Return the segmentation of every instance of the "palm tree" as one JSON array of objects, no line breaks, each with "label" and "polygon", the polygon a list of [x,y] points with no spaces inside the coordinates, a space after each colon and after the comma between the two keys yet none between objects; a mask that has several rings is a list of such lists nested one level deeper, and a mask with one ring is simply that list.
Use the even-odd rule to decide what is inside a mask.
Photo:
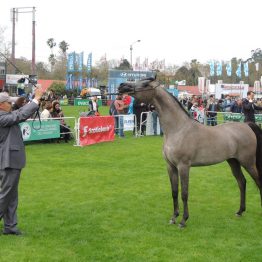
[{"label": "palm tree", "polygon": [[53,70],[53,68],[56,62],[55,55],[53,54],[53,50],[56,45],[56,43],[54,39],[55,38],[49,38],[47,41],[47,45],[50,47],[51,53],[48,59],[50,63],[51,67],[51,73]]}]

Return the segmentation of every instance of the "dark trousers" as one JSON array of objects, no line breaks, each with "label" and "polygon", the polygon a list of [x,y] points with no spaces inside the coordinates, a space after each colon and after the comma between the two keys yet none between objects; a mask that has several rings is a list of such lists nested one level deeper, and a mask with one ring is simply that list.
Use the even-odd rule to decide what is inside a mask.
[{"label": "dark trousers", "polygon": [[21,171],[20,169],[16,169],[6,168],[8,169],[0,170],[0,219],[2,219],[3,217],[4,223],[4,228],[9,229],[16,229],[17,221],[17,216],[16,212],[18,204],[18,187],[20,176]]}]

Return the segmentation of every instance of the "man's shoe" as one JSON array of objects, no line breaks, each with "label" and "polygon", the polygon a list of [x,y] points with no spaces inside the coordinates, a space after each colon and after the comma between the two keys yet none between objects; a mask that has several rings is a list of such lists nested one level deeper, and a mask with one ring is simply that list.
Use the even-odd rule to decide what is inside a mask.
[{"label": "man's shoe", "polygon": [[22,235],[22,232],[20,230],[16,229],[13,230],[9,229],[4,229],[3,232],[4,235]]}]

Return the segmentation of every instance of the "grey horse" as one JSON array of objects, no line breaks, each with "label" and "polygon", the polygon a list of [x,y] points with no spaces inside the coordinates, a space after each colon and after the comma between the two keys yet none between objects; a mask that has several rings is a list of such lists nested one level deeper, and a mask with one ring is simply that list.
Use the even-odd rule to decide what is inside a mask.
[{"label": "grey horse", "polygon": [[167,164],[167,168],[170,179],[172,191],[174,213],[170,221],[171,224],[176,224],[176,219],[179,215],[178,192],[179,178],[181,182],[181,195],[183,203],[183,217],[179,225],[180,227],[184,227],[189,216],[188,203],[188,195],[189,175],[190,167],[213,165],[222,162],[226,160],[230,166],[234,177],[236,178],[240,191],[240,207],[236,214],[240,217],[246,208],[245,200],[246,190],[246,180],[241,170],[241,166],[250,174],[259,189],[262,204],[262,133],[259,127],[255,124],[249,123],[227,123],[215,126],[206,126],[192,119],[177,99],[162,88],[157,80],[153,79],[147,79],[134,83],[122,83],[118,89],[120,93],[128,93],[137,99],[155,106],[159,115],[160,123],[164,136],[163,154]]}]

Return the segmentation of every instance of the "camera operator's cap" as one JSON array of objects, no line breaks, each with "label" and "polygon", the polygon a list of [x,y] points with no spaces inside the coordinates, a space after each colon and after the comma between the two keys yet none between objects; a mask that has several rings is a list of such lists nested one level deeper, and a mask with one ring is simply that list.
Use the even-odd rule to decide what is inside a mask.
[{"label": "camera operator's cap", "polygon": [[6,102],[10,102],[10,103],[14,102],[19,98],[17,97],[12,97],[8,95],[9,94],[5,92],[1,92],[0,95],[0,103]]}]

